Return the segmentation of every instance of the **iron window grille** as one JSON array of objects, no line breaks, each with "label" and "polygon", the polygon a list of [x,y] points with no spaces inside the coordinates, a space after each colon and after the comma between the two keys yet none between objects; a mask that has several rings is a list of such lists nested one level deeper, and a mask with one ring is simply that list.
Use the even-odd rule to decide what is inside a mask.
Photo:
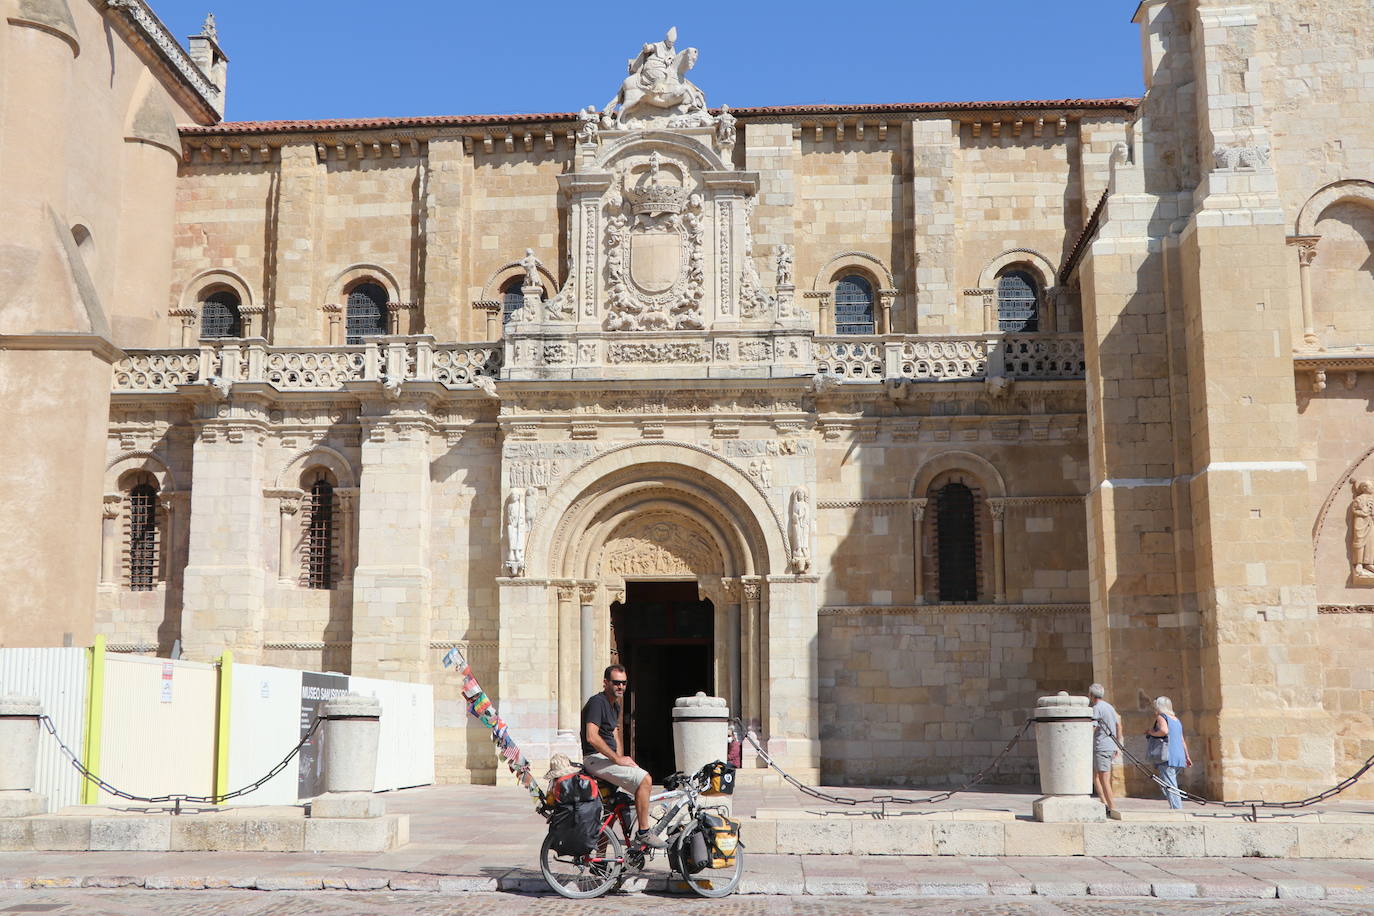
[{"label": "iron window grille", "polygon": [[239,297],[230,291],[220,291],[207,296],[202,304],[201,321],[201,338],[237,338],[242,336],[242,322]]},{"label": "iron window grille", "polygon": [[141,483],[131,488],[128,498],[129,564],[128,568],[129,588],[134,591],[154,591],[158,581],[159,537],[157,521],[157,490],[149,483]]},{"label": "iron window grille", "polygon": [[1038,295],[1035,281],[1028,273],[1021,271],[1009,271],[998,277],[998,318],[999,330],[1005,332],[1038,332]]},{"label": "iron window grille", "polygon": [[835,317],[836,333],[842,335],[872,335],[876,330],[874,319],[872,286],[866,278],[856,275],[849,275],[840,279],[836,285],[834,313]]},{"label": "iron window grille", "polygon": [[354,287],[348,295],[346,307],[346,343],[351,344],[363,343],[365,337],[385,334],[386,326],[385,314],[389,294],[378,284],[365,282]]},{"label": "iron window grille", "polygon": [[307,587],[311,589],[333,589],[336,579],[334,567],[335,503],[333,487],[324,479],[319,479],[311,486],[307,515],[307,525],[305,551],[305,575]]},{"label": "iron window grille", "polygon": [[978,534],[975,509],[976,504],[973,491],[963,484],[951,482],[937,491],[936,535],[939,601],[961,602],[978,600]]}]

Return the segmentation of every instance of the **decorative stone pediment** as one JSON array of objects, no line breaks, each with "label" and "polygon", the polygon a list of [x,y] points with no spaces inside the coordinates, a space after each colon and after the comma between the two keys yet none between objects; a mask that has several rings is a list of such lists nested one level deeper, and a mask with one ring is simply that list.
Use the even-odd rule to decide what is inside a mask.
[{"label": "decorative stone pediment", "polygon": [[698,526],[682,516],[661,512],[636,517],[618,527],[606,544],[600,566],[602,575],[623,578],[722,575],[723,561],[713,540]]},{"label": "decorative stone pediment", "polygon": [[[695,60],[695,50],[679,51],[672,31],[663,41],[649,44],[629,64],[630,74],[612,102],[600,111],[590,106],[579,114],[578,146],[572,169],[559,178],[567,211],[566,274],[555,297],[541,308],[535,296],[509,325],[503,377],[514,380],[596,377],[673,378],[711,376],[799,376],[815,372],[803,357],[810,347],[811,323],[792,307],[791,251],[755,252],[750,225],[759,184],[758,173],[737,171],[730,165],[736,118],[725,108],[715,117],[706,110],[704,95],[682,76]],[[547,252],[526,253],[526,260],[549,259]],[[770,261],[763,278],[756,257]]]}]

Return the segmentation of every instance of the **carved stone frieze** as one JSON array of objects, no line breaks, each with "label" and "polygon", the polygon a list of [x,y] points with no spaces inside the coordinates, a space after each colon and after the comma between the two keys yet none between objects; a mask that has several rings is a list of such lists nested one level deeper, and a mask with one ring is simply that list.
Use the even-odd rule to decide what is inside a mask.
[{"label": "carved stone frieze", "polygon": [[710,360],[701,343],[693,342],[670,343],[666,342],[626,343],[617,342],[607,345],[607,362],[614,364],[650,363],[654,364],[675,363],[702,363]]},{"label": "carved stone frieze", "polygon": [[814,443],[808,440],[798,439],[737,439],[724,443],[724,454],[733,457],[745,458],[762,456],[773,457],[814,454]]}]

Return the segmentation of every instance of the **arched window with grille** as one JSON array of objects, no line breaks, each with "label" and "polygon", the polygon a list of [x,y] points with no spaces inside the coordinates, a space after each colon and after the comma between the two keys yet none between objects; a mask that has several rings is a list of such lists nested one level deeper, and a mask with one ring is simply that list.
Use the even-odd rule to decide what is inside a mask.
[{"label": "arched window with grille", "polygon": [[999,275],[997,283],[998,317],[998,329],[1005,332],[1035,332],[1039,330],[1039,294],[1037,281],[1029,271],[1018,269],[1010,269]]},{"label": "arched window with grille", "polygon": [[201,326],[200,337],[205,338],[235,338],[243,336],[239,296],[230,290],[219,290],[205,297],[201,307]]},{"label": "arched window with grille", "polygon": [[305,510],[306,529],[304,533],[303,544],[304,577],[306,588],[327,590],[334,588],[337,580],[336,561],[337,557],[336,542],[337,519],[336,514],[336,498],[332,482],[324,472],[317,472],[309,486]]},{"label": "arched window with grille", "polygon": [[977,503],[973,490],[963,483],[949,482],[936,491],[936,545],[939,601],[959,602],[978,600],[979,572],[979,535],[976,509]]},{"label": "arched window with grille", "polygon": [[834,297],[834,312],[835,330],[837,334],[870,335],[875,333],[873,286],[867,278],[858,274],[850,274],[842,277],[836,283]]},{"label": "arched window with grille", "polygon": [[131,486],[128,491],[126,519],[127,527],[127,584],[131,591],[153,591],[160,580],[160,534],[158,522],[158,492],[155,484],[145,479]]},{"label": "arched window with grille", "polygon": [[346,343],[351,344],[363,343],[365,337],[386,334],[386,308],[389,298],[385,289],[375,282],[365,281],[354,286],[348,294],[346,308]]}]

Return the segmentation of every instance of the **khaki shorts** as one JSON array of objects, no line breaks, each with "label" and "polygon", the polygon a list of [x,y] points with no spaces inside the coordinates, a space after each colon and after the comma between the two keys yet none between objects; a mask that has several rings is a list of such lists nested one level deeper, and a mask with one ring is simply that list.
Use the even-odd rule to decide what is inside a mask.
[{"label": "khaki shorts", "polygon": [[583,762],[583,769],[595,778],[611,783],[633,795],[641,783],[648,775],[644,769],[636,766],[625,766],[612,763],[608,757],[598,753],[585,755]]}]

